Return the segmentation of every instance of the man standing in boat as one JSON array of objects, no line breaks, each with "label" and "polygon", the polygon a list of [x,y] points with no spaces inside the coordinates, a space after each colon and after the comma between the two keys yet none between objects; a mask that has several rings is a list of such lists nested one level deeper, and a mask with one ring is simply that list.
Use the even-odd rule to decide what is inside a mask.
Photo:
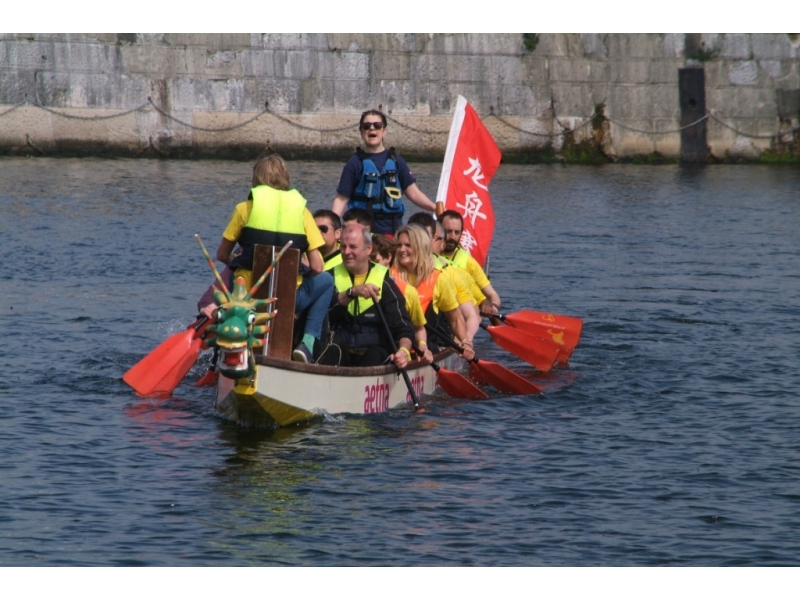
[{"label": "man standing in boat", "polygon": [[370,109],[361,114],[359,126],[364,148],[359,147],[344,167],[332,206],[333,211],[341,216],[346,208],[363,208],[372,215],[374,221],[373,232],[392,236],[397,229],[402,226],[405,209],[402,199],[402,194],[421,208],[431,212],[435,211],[435,204],[416,186],[416,181],[404,160],[396,153],[394,148],[385,148],[384,141],[387,129],[387,118],[380,110]]},{"label": "man standing in boat", "polygon": [[[370,229],[357,224],[351,224],[344,228],[341,240],[342,263],[328,272],[333,275],[335,290],[328,315],[333,339],[317,362],[321,364],[348,366],[377,366],[391,361],[400,369],[405,368],[410,360],[410,352],[414,333],[402,294],[392,280],[386,267],[373,263],[369,260],[372,249]],[[376,307],[376,303],[380,305],[393,339],[389,339],[386,328]],[[395,343],[399,349],[394,353]]]}]

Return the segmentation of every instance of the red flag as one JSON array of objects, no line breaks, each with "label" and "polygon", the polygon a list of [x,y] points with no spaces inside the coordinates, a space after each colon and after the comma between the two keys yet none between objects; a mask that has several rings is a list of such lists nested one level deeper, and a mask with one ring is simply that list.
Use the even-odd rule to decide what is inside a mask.
[{"label": "red flag", "polygon": [[488,186],[500,163],[501,153],[495,142],[475,111],[463,96],[459,95],[451,127],[436,201],[443,203],[446,209],[455,210],[463,216],[464,228],[460,243],[483,267],[490,247],[495,221]]}]

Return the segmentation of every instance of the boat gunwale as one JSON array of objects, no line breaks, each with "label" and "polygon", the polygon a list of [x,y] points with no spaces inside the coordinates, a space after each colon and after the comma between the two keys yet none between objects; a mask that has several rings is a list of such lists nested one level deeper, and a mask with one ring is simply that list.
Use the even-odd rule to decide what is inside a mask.
[{"label": "boat gunwale", "polygon": [[[255,361],[258,366],[277,368],[283,370],[319,375],[327,375],[341,377],[352,377],[379,376],[398,372],[396,366],[391,364],[369,367],[347,367],[312,364],[260,355],[255,355]],[[448,348],[434,355],[434,362],[441,362],[455,352]],[[405,370],[411,372],[430,365],[421,363],[418,359],[408,364]]]}]

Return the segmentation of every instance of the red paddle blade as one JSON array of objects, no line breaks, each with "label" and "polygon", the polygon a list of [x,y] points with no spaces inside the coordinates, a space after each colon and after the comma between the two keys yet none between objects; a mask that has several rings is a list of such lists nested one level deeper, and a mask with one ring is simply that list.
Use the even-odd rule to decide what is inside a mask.
[{"label": "red paddle blade", "polygon": [[491,385],[501,392],[511,393],[521,395],[527,395],[543,393],[542,389],[526,379],[497,363],[486,361],[482,359],[476,362],[471,362],[469,367],[470,373],[470,377],[477,382],[484,383]]},{"label": "red paddle blade", "polygon": [[574,347],[567,345],[564,341],[566,332],[552,327],[546,327],[531,323],[520,321],[506,317],[501,320],[508,325],[516,328],[532,336],[551,341],[559,346],[559,353],[557,359],[558,363],[566,363],[574,351]]},{"label": "red paddle blade", "polygon": [[439,368],[437,372],[437,381],[441,388],[450,396],[456,398],[489,398],[486,393],[460,374],[456,372],[447,370],[443,368]]},{"label": "red paddle blade", "polygon": [[196,362],[200,352],[202,343],[202,339],[196,338],[192,343],[189,350],[164,376],[153,388],[147,395],[164,396],[170,396]]},{"label": "red paddle blade", "polygon": [[533,335],[550,339],[555,342],[573,348],[578,345],[582,330],[583,321],[578,318],[527,310],[522,310],[500,317],[507,323],[524,331],[529,331]]},{"label": "red paddle blade", "polygon": [[516,328],[505,326],[490,326],[484,327],[490,334],[496,344],[542,371],[547,373],[556,361],[559,353],[559,346],[549,341],[533,337]]},{"label": "red paddle blade", "polygon": [[[204,329],[194,330],[200,321],[195,321],[187,330],[174,334],[168,338],[130,369],[123,376],[123,381],[141,395],[151,395],[155,389],[185,357],[193,352],[194,341],[198,341],[197,352],[202,342],[198,337]],[[195,353],[194,360],[198,357]]]}]

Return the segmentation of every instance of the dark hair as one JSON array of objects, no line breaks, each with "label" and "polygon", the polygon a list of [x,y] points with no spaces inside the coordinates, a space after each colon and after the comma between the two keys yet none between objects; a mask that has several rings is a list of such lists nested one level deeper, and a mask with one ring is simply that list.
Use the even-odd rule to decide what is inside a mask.
[{"label": "dark hair", "polygon": [[313,218],[326,218],[330,219],[332,225],[334,230],[342,229],[342,221],[339,215],[331,210],[325,209],[319,209],[312,214]]},{"label": "dark hair", "polygon": [[446,210],[439,216],[439,220],[443,222],[445,218],[454,218],[460,220],[462,231],[463,229],[463,218],[461,214],[454,210]]},{"label": "dark hair", "polygon": [[409,217],[408,222],[409,225],[414,224],[421,226],[431,232],[435,234],[436,221],[430,213],[422,211],[424,212],[418,212]]},{"label": "dark hair", "polygon": [[376,234],[372,236],[373,248],[373,254],[377,253],[393,262],[396,245],[394,241],[381,234]]},{"label": "dark hair", "polygon": [[365,226],[372,227],[373,223],[373,219],[367,210],[358,208],[350,208],[342,216],[342,222],[346,223],[350,221],[354,221]]},{"label": "dark hair", "polygon": [[381,118],[384,129],[388,125],[387,118],[384,113],[379,110],[375,109],[370,109],[363,112],[360,118],[359,127],[363,124],[365,117],[371,115],[378,116]]}]

